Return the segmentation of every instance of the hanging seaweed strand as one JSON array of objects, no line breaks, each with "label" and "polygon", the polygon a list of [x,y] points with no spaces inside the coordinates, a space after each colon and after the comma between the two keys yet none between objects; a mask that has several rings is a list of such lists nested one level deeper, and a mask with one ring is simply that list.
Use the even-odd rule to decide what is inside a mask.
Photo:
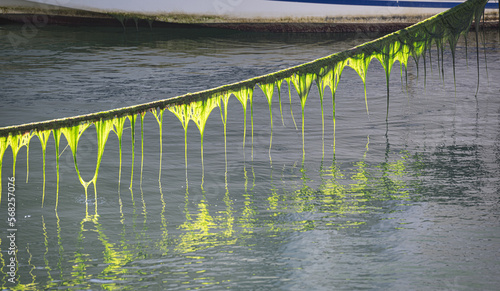
[{"label": "hanging seaweed strand", "polygon": [[315,74],[311,73],[296,73],[291,79],[300,98],[302,114],[302,139],[303,161],[305,157],[305,131],[304,133],[305,125],[305,105],[312,83],[315,78]]},{"label": "hanging seaweed strand", "polygon": [[184,152],[185,162],[186,178],[186,182],[187,184],[188,174],[187,176],[188,162],[187,141],[187,130],[191,117],[189,113],[189,109],[188,105],[184,104],[180,105],[174,106],[168,108],[170,112],[174,113],[174,115],[178,118],[181,123],[184,130]]},{"label": "hanging seaweed strand", "polygon": [[272,163],[271,156],[272,141],[273,133],[273,126],[272,107],[272,99],[274,91],[274,85],[275,87],[274,81],[273,83],[269,83],[259,84],[259,86],[264,93],[266,97],[268,102],[270,118],[271,132],[270,142],[269,149],[269,157]]},{"label": "hanging seaweed strand", "polygon": [[276,86],[278,91],[278,98],[280,110],[280,114],[283,127],[285,124],[284,120],[282,107],[281,94],[281,85],[283,84],[283,80],[279,80],[276,82]]},{"label": "hanging seaweed strand", "polygon": [[60,178],[59,163],[59,157],[60,157],[59,153],[59,149],[61,134],[61,130],[56,128],[53,132],[54,139],[55,143],[56,163],[56,202],[55,209],[57,212],[58,203]]},{"label": "hanging seaweed strand", "polygon": [[228,102],[231,95],[230,93],[226,93],[222,95],[217,99],[219,110],[220,108],[221,119],[223,123],[224,147],[225,169],[226,180],[227,178],[227,124],[228,106]]},{"label": "hanging seaweed strand", "polygon": [[316,78],[315,83],[316,83],[320,99],[321,116],[322,122],[322,149],[323,159],[324,157],[324,139],[325,129],[324,110],[323,102],[324,100],[325,87],[326,85],[322,81],[323,79],[319,76],[324,74],[323,72],[321,73]]},{"label": "hanging seaweed strand", "polygon": [[137,117],[137,114],[131,114],[126,117],[129,119],[131,129],[131,133],[132,153],[131,171],[131,175],[129,188],[132,189],[133,183],[134,171],[135,151],[135,125]]},{"label": "hanging seaweed strand", "polygon": [[199,129],[201,141],[201,155],[202,177],[202,181],[201,186],[203,189],[204,179],[204,153],[203,142],[205,126],[209,116],[211,112],[217,105],[217,99],[216,101],[217,96],[212,96],[212,98],[208,98],[204,100],[197,101],[190,104],[190,112],[191,118],[195,123]]},{"label": "hanging seaweed strand", "polygon": [[144,160],[144,120],[146,113],[147,112],[141,112],[140,115],[141,134],[141,163],[140,182],[140,188],[142,189],[143,172]]},{"label": "hanging seaweed strand", "polygon": [[298,129],[297,126],[293,113],[292,104],[291,84],[291,79],[289,78],[285,78],[285,80],[287,83],[288,87],[290,110],[290,114],[296,130]]},{"label": "hanging seaweed strand", "polygon": [[[46,131],[38,132],[35,133],[38,137],[40,141],[42,149],[42,173],[43,177],[42,196],[42,208],[44,204],[45,195],[46,177],[45,173],[46,171],[46,149],[48,140],[51,134],[51,131],[47,130]],[[0,195],[1,197],[1,193],[0,191]],[[0,174],[1,176],[1,171]]]},{"label": "hanging seaweed strand", "polygon": [[[235,96],[240,102],[243,108],[244,121],[243,122],[244,126],[243,141],[243,151],[245,148],[246,138],[247,118],[247,109],[248,101],[253,93],[253,88],[251,88],[245,87],[238,91],[234,91],[233,93]],[[253,122],[252,125],[253,127]]]},{"label": "hanging seaweed strand", "polygon": [[95,170],[94,175],[92,179],[92,182],[94,186],[94,194],[95,213],[97,216],[97,204],[98,206],[97,199],[97,181],[99,170],[104,152],[104,149],[108,139],[109,135],[112,130],[114,125],[113,120],[103,120],[94,123],[97,135],[98,147],[97,161]]},{"label": "hanging seaweed strand", "polygon": [[161,174],[162,166],[163,146],[163,120],[164,110],[166,109],[157,109],[155,108],[150,111],[154,114],[154,115],[157,122],[159,126],[159,139],[160,145],[159,166],[159,176],[158,178],[159,186],[161,189]]},{"label": "hanging seaweed strand", "polygon": [[8,141],[7,137],[0,137],[0,202],[1,204],[2,192],[3,185],[2,180],[2,169],[3,157],[5,152],[8,147]]},{"label": "hanging seaweed strand", "polygon": [[122,160],[122,141],[124,126],[126,118],[127,117],[120,117],[122,118],[118,118],[114,119],[113,124],[113,130],[117,136],[119,143],[119,172],[118,185],[118,189],[119,189],[121,181]]}]

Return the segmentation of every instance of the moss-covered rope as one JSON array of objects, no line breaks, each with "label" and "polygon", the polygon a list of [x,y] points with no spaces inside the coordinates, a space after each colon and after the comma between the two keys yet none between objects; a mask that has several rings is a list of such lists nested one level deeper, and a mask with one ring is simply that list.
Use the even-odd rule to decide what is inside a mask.
[{"label": "moss-covered rope", "polygon": [[[11,148],[13,156],[13,164],[12,171],[14,176],[17,154],[24,145],[28,148],[31,137],[36,135],[40,138],[43,153],[51,132],[55,140],[57,173],[59,181],[59,154],[60,136],[64,135],[72,152],[76,171],[80,182],[85,188],[86,194],[88,185],[95,182],[104,147],[110,131],[114,130],[120,141],[120,147],[125,118],[129,119],[132,131],[132,152],[134,152],[135,134],[135,122],[137,115],[141,113],[141,182],[142,184],[144,115],[149,111],[154,113],[160,127],[160,136],[164,109],[168,109],[176,115],[183,124],[186,139],[188,121],[194,121],[200,131],[202,171],[204,172],[203,159],[203,136],[206,123],[211,111],[218,106],[218,97],[235,95],[242,104],[245,115],[245,136],[246,132],[246,119],[247,101],[250,101],[252,124],[252,141],[253,139],[253,91],[256,86],[262,88],[269,104],[272,131],[272,118],[271,105],[275,84],[280,88],[282,81],[294,84],[300,98],[303,117],[306,98],[314,80],[323,97],[325,87],[329,86],[332,92],[333,110],[333,118],[335,126],[335,94],[343,70],[347,65],[355,70],[363,81],[365,96],[365,105],[368,113],[368,99],[366,89],[366,79],[368,67],[373,58],[379,60],[385,71],[387,86],[387,105],[386,120],[389,116],[389,77],[394,64],[399,61],[402,75],[402,66],[407,67],[410,55],[418,66],[420,57],[424,60],[424,72],[426,54],[431,58],[430,52],[433,45],[437,47],[439,74],[444,78],[443,52],[447,43],[451,48],[454,68],[455,48],[459,37],[469,31],[473,22],[475,23],[477,58],[479,79],[479,43],[478,38],[480,19],[483,13],[487,0],[469,0],[449,10],[409,27],[345,51],[333,54],[313,61],[265,75],[207,90],[143,104],[90,114],[0,128],[0,172],[4,154],[7,148]],[[97,128],[99,145],[97,166],[93,178],[87,181],[82,178],[78,166],[76,155],[78,142],[83,132],[93,124]],[[132,164],[131,185],[133,180],[133,166]],[[304,133],[304,117],[301,124]],[[224,112],[227,106],[226,100],[224,104]],[[226,122],[225,111],[223,121]],[[159,175],[161,180],[161,167]],[[160,144],[160,156],[162,151]]]},{"label": "moss-covered rope", "polygon": [[[133,106],[90,114],[13,126],[0,128],[0,136],[6,136],[10,133],[17,134],[28,131],[59,128],[73,126],[83,122],[93,122],[103,119],[111,119],[131,114],[137,114],[155,108],[164,108],[176,105],[186,104],[207,99],[227,91],[233,92],[245,87],[252,88],[259,84],[268,84],[284,80],[298,72],[309,72],[317,75],[323,67],[331,67],[339,61],[348,60],[348,65],[355,67],[362,76],[367,65],[358,63],[370,60],[386,48],[392,46],[396,43],[404,43],[412,49],[421,45],[435,43],[437,40],[444,43],[448,41],[451,36],[455,36],[469,30],[474,20],[476,29],[478,33],[479,21],[484,10],[487,0],[469,0],[449,10],[409,27],[387,35],[378,39],[363,44],[348,50],[333,54],[307,63],[243,81],[195,93],[191,93],[176,97]],[[402,51],[397,50],[396,55],[392,56],[391,60],[392,64]]]}]

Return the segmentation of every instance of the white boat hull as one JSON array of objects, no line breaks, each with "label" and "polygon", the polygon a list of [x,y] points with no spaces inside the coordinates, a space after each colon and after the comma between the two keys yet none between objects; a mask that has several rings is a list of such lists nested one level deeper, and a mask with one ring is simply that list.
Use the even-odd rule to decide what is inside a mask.
[{"label": "white boat hull", "polygon": [[[47,1],[33,1],[77,9],[93,11],[137,13],[146,14],[168,14],[173,13],[203,15],[213,15],[230,17],[249,18],[317,17],[360,16],[380,16],[390,14],[417,14],[438,13],[447,8],[403,7],[397,7],[397,1],[389,1],[394,2],[394,6],[382,6],[352,5],[317,3],[261,0],[171,0],[170,1],[160,0],[125,1],[121,0],[88,0],[84,1],[80,0],[51,0]],[[448,1],[431,1],[434,2],[450,2]]]},{"label": "white boat hull", "polygon": [[[145,0],[138,1],[112,0],[34,0],[30,1],[18,0],[0,0],[0,7],[19,6],[29,6],[48,7],[47,4],[59,7],[97,12],[114,13],[124,13],[154,15],[179,14],[221,16],[231,18],[288,18],[321,17],[343,17],[350,16],[369,17],[425,15],[438,13],[465,1],[457,0],[422,0],[418,1],[410,0],[403,1],[383,0],[259,0]],[[489,3],[488,8],[498,7],[496,3]]]}]

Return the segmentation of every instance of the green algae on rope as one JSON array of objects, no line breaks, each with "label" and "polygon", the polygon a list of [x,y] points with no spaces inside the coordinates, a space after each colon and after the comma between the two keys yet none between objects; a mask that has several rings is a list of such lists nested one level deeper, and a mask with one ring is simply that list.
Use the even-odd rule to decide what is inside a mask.
[{"label": "green algae on rope", "polygon": [[[193,102],[193,103],[189,104],[191,118],[195,123],[199,129],[201,142],[201,157],[202,173],[202,177],[204,177],[204,158],[203,160],[204,155],[203,140],[206,123],[211,112],[214,108],[218,106],[216,96],[212,97],[214,98],[210,98]],[[202,183],[203,186],[203,180]]]},{"label": "green algae on rope", "polygon": [[342,73],[344,69],[347,64],[346,60],[342,61],[338,61],[332,68],[326,67],[322,69],[318,75],[316,82],[321,99],[324,98],[320,95],[323,94],[327,85],[330,89],[331,93],[332,105],[333,129],[333,149],[335,154],[336,138],[335,140],[336,126],[336,103],[335,96]]},{"label": "green algae on rope", "polygon": [[[451,9],[409,27],[342,52],[333,54],[307,63],[243,81],[206,90],[195,93],[191,93],[176,97],[133,106],[90,114],[72,117],[0,128],[0,136],[6,136],[10,133],[28,132],[32,130],[53,129],[73,126],[82,122],[91,122],[103,119],[111,119],[125,115],[136,114],[155,108],[163,108],[175,105],[187,104],[197,101],[209,99],[218,94],[229,91],[237,91],[244,87],[252,88],[257,84],[274,83],[285,79],[300,71],[318,74],[322,67],[330,67],[337,62],[350,59],[349,64],[357,68],[358,73],[364,74],[363,70],[368,65],[357,63],[372,58],[389,44],[402,41],[415,47],[424,44],[430,45],[438,39],[444,43],[452,35],[458,35],[470,29],[472,22],[476,21],[475,30],[479,29],[479,20],[484,10],[487,0],[469,0]],[[413,53],[420,53],[411,49]]]},{"label": "green algae on rope", "polygon": [[[132,170],[130,187],[132,187],[135,134],[135,122],[137,115],[141,114],[141,144],[142,148],[141,173],[141,185],[144,150],[144,115],[149,111],[154,113],[160,127],[160,143],[161,143],[163,111],[167,108],[179,118],[185,131],[185,144],[187,144],[187,125],[192,119],[198,127],[201,137],[201,150],[202,172],[204,172],[203,161],[203,135],[208,117],[213,109],[220,104],[220,96],[225,96],[222,120],[226,128],[227,101],[232,93],[242,104],[245,115],[245,130],[243,140],[245,146],[247,101],[250,101],[252,125],[252,146],[253,144],[253,90],[257,85],[261,87],[268,101],[271,120],[271,132],[270,151],[272,143],[272,132],[273,126],[271,106],[275,84],[279,95],[281,83],[286,80],[289,86],[293,83],[300,97],[302,112],[302,136],[304,153],[304,108],[311,85],[315,80],[322,99],[326,86],[330,87],[332,94],[334,130],[335,137],[335,95],[343,69],[348,66],[354,69],[362,80],[364,87],[366,109],[368,114],[368,104],[366,88],[366,79],[368,67],[373,58],[379,60],[385,70],[387,90],[387,104],[386,121],[389,116],[389,78],[392,68],[396,62],[400,63],[401,76],[404,66],[406,71],[410,55],[414,60],[418,71],[419,58],[423,59],[426,72],[426,53],[430,54],[433,43],[437,48],[439,75],[444,78],[444,63],[443,54],[446,44],[450,45],[453,61],[453,71],[455,75],[455,51],[459,36],[466,34],[475,22],[477,58],[479,80],[479,22],[487,0],[469,0],[449,10],[409,27],[342,52],[337,53],[300,65],[265,75],[207,90],[143,104],[85,115],[0,128],[0,172],[6,148],[11,147],[13,158],[13,176],[15,172],[17,155],[20,149],[26,145],[28,156],[30,138],[37,134],[42,145],[43,156],[51,131],[56,144],[57,194],[59,182],[59,148],[61,134],[64,135],[73,154],[75,167],[80,183],[84,186],[86,194],[88,185],[93,182],[95,189],[98,170],[109,132],[113,130],[118,135],[121,150],[121,137],[125,118],[129,119],[132,130]],[[98,159],[94,176],[91,180],[85,182],[80,173],[76,158],[78,142],[82,134],[91,124],[95,125],[98,136]],[[187,146],[185,146],[186,166],[187,168]],[[162,153],[162,149],[160,144],[160,160]],[[161,177],[161,167],[159,181]]]}]

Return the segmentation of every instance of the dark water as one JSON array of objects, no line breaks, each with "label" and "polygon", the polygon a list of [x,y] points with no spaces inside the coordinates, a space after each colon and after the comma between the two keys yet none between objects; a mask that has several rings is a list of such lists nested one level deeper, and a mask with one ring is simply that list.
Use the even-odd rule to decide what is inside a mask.
[{"label": "dark water", "polygon": [[[282,121],[277,93],[273,98],[272,147],[268,104],[260,89],[255,88],[253,145],[248,111],[246,144],[243,149],[243,110],[236,98],[230,98],[227,131],[227,163],[225,158],[223,128],[218,107],[208,120],[204,141],[204,174],[201,169],[199,130],[191,123],[188,129],[188,171],[184,163],[184,136],[182,126],[175,116],[166,110],[163,122],[163,148],[160,189],[159,184],[159,128],[154,116],[148,112],[144,121],[144,149],[141,155],[140,122],[136,128],[133,186],[130,190],[133,154],[128,120],[124,134],[121,183],[119,177],[119,147],[115,133],[110,133],[97,183],[97,201],[90,187],[87,215],[84,190],[77,179],[69,147],[61,153],[60,188],[57,212],[54,140],[50,139],[47,148],[46,186],[43,209],[42,152],[36,137],[30,141],[28,178],[26,147],[20,151],[16,166],[18,283],[30,289],[116,289],[185,290],[189,289],[280,290],[358,290],[362,289],[421,290],[496,290],[499,284],[500,226],[500,85],[500,50],[498,32],[486,32],[485,48],[480,51],[480,89],[476,99],[477,76],[475,47],[465,50],[463,39],[457,51],[456,90],[453,81],[451,53],[445,52],[444,78],[440,77],[435,50],[427,70],[425,87],[423,67],[409,66],[407,84],[395,67],[391,76],[391,98],[389,120],[386,124],[386,89],[383,69],[375,60],[370,65],[367,83],[370,116],[366,114],[362,81],[352,69],[346,68],[337,92],[336,135],[333,139],[332,102],[328,88],[324,104],[324,135],[318,94],[314,84],[305,109],[305,156],[302,147],[300,102],[293,88],[291,105],[298,130],[294,127],[286,83],[282,84]],[[180,30],[124,31],[117,29],[43,27],[15,47],[7,36],[23,33],[20,26],[0,26],[0,126],[4,126],[93,112],[171,97],[253,77],[344,50],[377,37],[373,35],[244,34],[236,32]],[[3,189],[1,238],[2,286],[12,288],[7,279],[8,246],[6,189],[12,166],[11,150],[5,152],[2,174]],[[84,179],[90,179],[96,163],[97,145],[93,126],[84,133],[78,147],[78,163]],[[476,42],[474,34],[469,35],[469,44]]]}]

